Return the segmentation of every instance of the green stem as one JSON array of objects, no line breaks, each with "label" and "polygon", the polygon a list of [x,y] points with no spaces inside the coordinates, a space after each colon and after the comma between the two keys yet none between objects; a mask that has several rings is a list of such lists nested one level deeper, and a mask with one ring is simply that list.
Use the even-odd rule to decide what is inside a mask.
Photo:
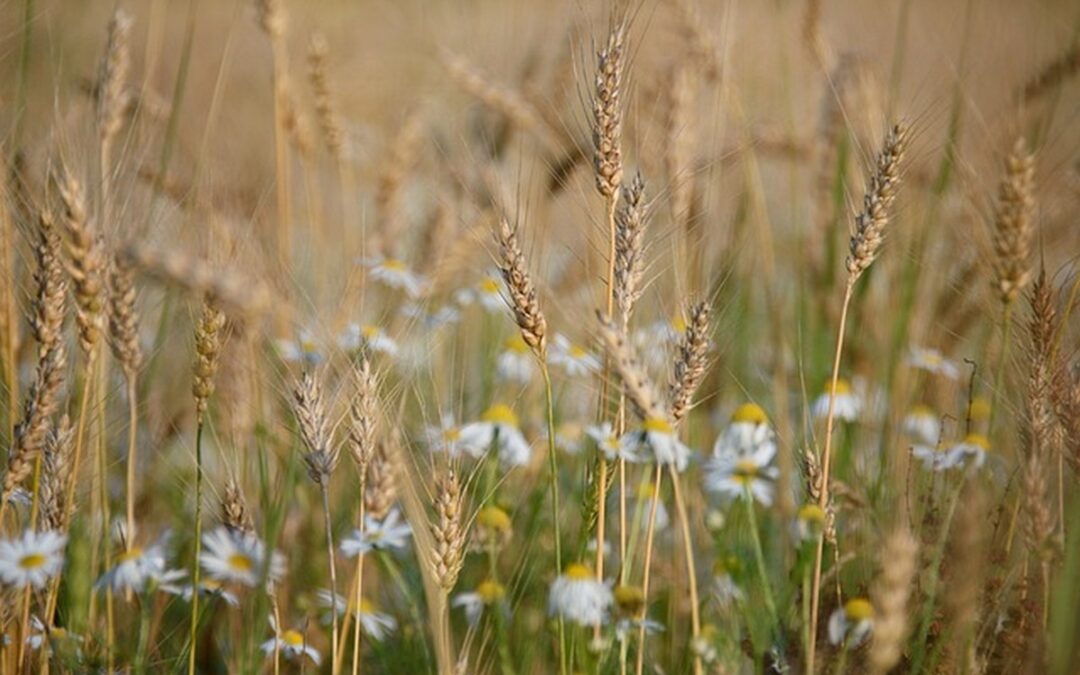
[{"label": "green stem", "polygon": [[766,606],[772,623],[771,627],[774,632],[779,629],[779,623],[777,611],[770,584],[755,512],[753,497],[749,486],[745,486],[744,490],[747,506],[747,510],[758,571],[763,590]]},{"label": "green stem", "polygon": [[202,460],[202,444],[203,424],[201,419],[197,425],[196,438],[196,490],[194,567],[192,577],[192,598],[189,639],[188,675],[196,675],[196,662],[199,597],[201,541],[202,519],[202,481],[203,477]]},{"label": "green stem", "polygon": [[[558,472],[556,452],[554,412],[552,384],[548,367],[542,355],[537,354],[545,385],[545,395],[547,426],[549,469],[549,479],[552,497],[552,508],[556,564],[557,568],[556,574],[561,574],[563,569],[561,543],[559,491],[558,486]],[[564,621],[560,615],[558,619],[558,629],[560,652],[560,675],[567,675],[567,663],[566,634]]]}]

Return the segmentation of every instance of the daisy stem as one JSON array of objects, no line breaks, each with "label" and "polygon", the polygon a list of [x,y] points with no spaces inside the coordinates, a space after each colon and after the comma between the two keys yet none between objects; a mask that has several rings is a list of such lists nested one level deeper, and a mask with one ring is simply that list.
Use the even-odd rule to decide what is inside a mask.
[{"label": "daisy stem", "polygon": [[1002,319],[1002,347],[994,382],[994,386],[987,431],[987,436],[991,438],[997,413],[999,397],[1004,381],[1004,374],[1011,342],[1012,312],[1012,303],[1005,304]]},{"label": "daisy stem", "polygon": [[126,548],[130,551],[135,535],[134,512],[135,496],[137,437],[137,390],[135,372],[128,372],[126,379],[129,409],[128,450],[127,464],[126,517]]},{"label": "daisy stem", "polygon": [[202,510],[202,445],[203,423],[201,418],[197,424],[196,435],[196,487],[194,561],[192,579],[192,599],[189,638],[188,675],[195,675],[196,669],[196,645],[198,621],[200,570],[199,558],[201,551]]},{"label": "daisy stem", "polygon": [[747,510],[757,567],[767,609],[769,613],[773,631],[777,631],[780,626],[777,611],[770,584],[755,512],[753,496],[748,485],[744,489],[744,495],[746,499]]},{"label": "daisy stem", "polygon": [[[682,494],[679,476],[673,465],[668,465],[673,487],[674,498],[677,512],[679,518],[684,546],[684,554],[686,561],[688,587],[691,606],[691,640],[695,642],[700,633],[700,622],[699,603],[693,546],[686,504]],[[702,662],[699,654],[694,650],[694,673],[698,675],[702,674]]]},{"label": "daisy stem", "polygon": [[[545,397],[547,424],[549,471],[549,479],[552,497],[552,509],[556,565],[556,575],[561,574],[563,569],[561,543],[561,535],[559,517],[560,512],[558,484],[558,472],[556,452],[553,393],[549,369],[545,360],[542,355],[538,354],[541,369],[545,385]],[[559,616],[558,623],[558,628],[560,655],[560,674],[566,675],[567,671],[566,656],[566,633],[564,620]]]},{"label": "daisy stem", "polygon": [[[853,293],[855,277],[849,275],[845,288],[839,324],[829,390],[830,397],[826,421],[825,442],[821,457],[822,470],[819,505],[824,511],[827,507],[829,498],[829,488],[832,442],[835,420],[836,395],[848,313]],[[818,537],[815,558],[811,598],[811,619],[810,628],[811,638],[809,646],[806,672],[814,673],[815,652],[818,621],[821,581],[821,572],[824,549],[824,531]]]},{"label": "daisy stem", "polygon": [[[655,476],[653,486],[651,507],[646,536],[644,566],[643,570],[642,593],[645,604],[645,616],[648,612],[648,596],[650,577],[650,572],[656,519],[659,502],[659,497],[662,475],[662,465],[658,463],[655,469]],[[642,675],[644,668],[645,624],[643,620],[638,627],[638,649],[636,663],[636,675]]]},{"label": "daisy stem", "polygon": [[336,610],[337,594],[337,581],[331,518],[329,498],[329,475],[323,477],[320,483],[324,520],[325,524],[332,603],[333,607],[331,612],[332,620],[332,631],[331,646],[332,674],[337,675],[339,671],[339,664],[337,648],[339,640],[338,625],[338,614]]},{"label": "daisy stem", "polygon": [[835,665],[833,672],[834,675],[841,675],[846,671],[848,652],[849,650],[845,641]]},{"label": "daisy stem", "polygon": [[140,608],[140,617],[137,647],[134,660],[133,669],[134,673],[138,675],[145,672],[146,658],[149,640],[150,612],[150,606],[154,589],[150,589],[146,594],[139,596]]}]

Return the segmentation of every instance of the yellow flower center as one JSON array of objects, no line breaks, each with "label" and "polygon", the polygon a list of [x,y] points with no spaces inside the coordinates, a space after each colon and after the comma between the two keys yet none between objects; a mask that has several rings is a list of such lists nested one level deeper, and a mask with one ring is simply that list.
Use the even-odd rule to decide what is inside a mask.
[{"label": "yellow flower center", "polygon": [[570,356],[575,359],[584,359],[589,355],[587,351],[583,348],[577,345],[571,344],[568,350]]},{"label": "yellow flower center", "polygon": [[453,427],[442,430],[442,438],[444,442],[451,443],[459,441],[461,436],[461,432],[459,428],[455,427]]},{"label": "yellow flower center", "polygon": [[505,596],[505,588],[497,582],[489,579],[482,582],[477,586],[476,591],[477,595],[482,599],[485,604],[490,604],[501,599]]},{"label": "yellow flower center", "polygon": [[287,630],[282,635],[280,640],[288,646],[294,648],[301,648],[304,644],[304,637],[298,631],[292,630]]},{"label": "yellow flower center", "polygon": [[317,351],[317,346],[315,342],[309,338],[301,339],[299,344],[301,352],[308,353],[313,353]]},{"label": "yellow flower center", "polygon": [[736,556],[730,555],[719,559],[714,563],[713,570],[714,576],[723,576],[738,572],[741,568],[741,564],[739,560]]},{"label": "yellow flower center", "polygon": [[922,353],[921,358],[926,365],[933,366],[938,366],[942,364],[944,360],[942,356],[938,353],[933,351],[926,351]]},{"label": "yellow flower center", "polygon": [[373,603],[372,603],[366,598],[361,598],[359,609],[360,613],[368,615],[374,614],[377,610]]},{"label": "yellow flower center", "polygon": [[768,424],[768,417],[764,410],[758,405],[754,403],[746,403],[739,406],[734,412],[731,419],[731,423],[741,423]]},{"label": "yellow flower center", "polygon": [[978,447],[984,451],[988,451],[990,448],[990,444],[988,439],[985,435],[977,433],[970,433],[965,437],[964,442]]},{"label": "yellow flower center", "polygon": [[[836,386],[836,396],[847,395],[851,393],[851,384],[845,379],[837,379]],[[829,386],[827,383],[825,393],[829,394]]]},{"label": "yellow flower center", "polygon": [[673,432],[673,427],[666,419],[651,417],[645,420],[642,427],[648,432],[664,433],[669,434]]},{"label": "yellow flower center", "polygon": [[476,517],[477,523],[481,526],[491,530],[503,532],[508,531],[511,527],[511,518],[504,510],[496,506],[489,506],[480,510]]},{"label": "yellow flower center", "polygon": [[504,347],[508,350],[520,354],[525,354],[529,352],[529,348],[520,334],[515,334],[504,342]]},{"label": "yellow flower center", "polygon": [[614,588],[613,594],[614,599],[620,609],[624,612],[632,616],[637,616],[643,612],[645,605],[645,599],[643,591],[639,586],[619,585]]},{"label": "yellow flower center", "polygon": [[248,556],[241,553],[234,553],[227,558],[227,563],[232,570],[240,572],[250,572],[254,567],[254,561]]},{"label": "yellow flower center", "polygon": [[122,564],[137,559],[143,555],[143,550],[138,547],[133,547],[121,554],[118,558],[118,562]]},{"label": "yellow flower center", "polygon": [[48,558],[44,554],[38,553],[32,553],[22,557],[19,561],[19,567],[25,570],[33,570],[42,567],[47,562]]},{"label": "yellow flower center", "polygon": [[750,481],[758,476],[760,468],[754,460],[750,458],[744,458],[737,461],[732,474],[736,481],[747,485]]},{"label": "yellow flower center", "polygon": [[498,294],[500,290],[499,281],[493,277],[485,277],[480,284],[480,290],[486,294]]},{"label": "yellow flower center", "polygon": [[684,333],[687,329],[687,324],[685,318],[681,314],[677,314],[672,318],[671,322],[671,326],[674,331],[678,333]]},{"label": "yellow flower center", "polygon": [[371,325],[366,325],[361,328],[361,334],[365,339],[370,340],[376,338],[380,335],[380,331],[379,327]]},{"label": "yellow flower center", "polygon": [[806,504],[799,509],[797,518],[801,521],[818,525],[824,524],[826,517],[824,510],[818,504]]},{"label": "yellow flower center", "polygon": [[565,568],[564,575],[567,578],[576,581],[582,581],[591,579],[593,574],[590,568],[584,564],[580,563],[572,563]]},{"label": "yellow flower center", "polygon": [[991,403],[984,397],[976,397],[971,401],[969,413],[971,420],[984,421],[989,419],[991,410]]},{"label": "yellow flower center", "polygon": [[913,407],[909,412],[909,416],[919,418],[936,418],[937,416],[936,412],[930,407],[924,404],[920,404]]},{"label": "yellow flower center", "polygon": [[482,420],[486,422],[514,427],[518,427],[518,418],[512,409],[508,406],[504,404],[495,404],[483,413]]},{"label": "yellow flower center", "polygon": [[407,271],[407,266],[403,261],[396,259],[385,259],[381,266],[385,269],[390,271],[399,272]]},{"label": "yellow flower center", "polygon": [[871,619],[874,615],[874,608],[868,600],[861,598],[857,598],[848,601],[844,607],[845,614],[848,619],[856,622]]}]

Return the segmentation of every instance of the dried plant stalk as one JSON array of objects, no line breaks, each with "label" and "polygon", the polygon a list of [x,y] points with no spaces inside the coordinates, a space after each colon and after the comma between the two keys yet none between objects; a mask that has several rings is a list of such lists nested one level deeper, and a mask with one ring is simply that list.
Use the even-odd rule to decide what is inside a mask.
[{"label": "dried plant stalk", "polygon": [[432,562],[437,583],[448,594],[455,586],[464,561],[465,542],[467,533],[462,521],[463,496],[456,472],[451,469],[437,482],[435,505],[437,521],[432,524],[432,532],[435,544]]},{"label": "dried plant stalk", "polygon": [[196,327],[195,336],[196,356],[194,366],[194,379],[192,392],[195,400],[197,422],[201,426],[208,408],[208,401],[214,390],[222,339],[222,329],[225,323],[225,316],[216,306],[214,300],[208,297],[203,302],[201,317]]},{"label": "dried plant stalk", "polygon": [[1034,156],[1028,152],[1023,138],[1018,138],[1005,162],[1005,173],[999,186],[998,201],[994,222],[993,244],[995,255],[994,267],[995,275],[994,286],[1003,304],[1011,305],[1031,280],[1031,244],[1033,233],[1032,213],[1034,206]]},{"label": "dried plant stalk", "polygon": [[547,327],[545,318],[539,307],[538,295],[528,271],[526,261],[519,242],[516,229],[512,229],[505,219],[501,219],[496,237],[500,255],[499,266],[509,294],[510,306],[524,341],[542,361],[545,353]]},{"label": "dried plant stalk", "polygon": [[901,525],[888,536],[881,551],[881,574],[871,593],[875,614],[873,640],[869,654],[870,673],[886,674],[899,662],[908,630],[908,602],[916,569],[918,546],[906,525]]},{"label": "dried plant stalk", "polygon": [[320,381],[314,373],[306,372],[302,377],[293,392],[293,412],[297,419],[301,437],[306,447],[304,458],[310,478],[318,485],[326,484],[337,466],[340,456],[340,447],[331,442]]},{"label": "dried plant stalk", "polygon": [[622,180],[623,164],[621,147],[622,127],[622,105],[621,101],[623,81],[625,25],[621,22],[616,22],[608,35],[606,45],[597,54],[597,65],[592,104],[593,109],[592,132],[593,139],[595,180],[598,191],[610,204],[616,200]]}]

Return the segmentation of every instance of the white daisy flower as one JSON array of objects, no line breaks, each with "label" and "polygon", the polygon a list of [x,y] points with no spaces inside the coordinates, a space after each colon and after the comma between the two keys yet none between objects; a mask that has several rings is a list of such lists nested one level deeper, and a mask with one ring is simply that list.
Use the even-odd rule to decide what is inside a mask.
[{"label": "white daisy flower", "polygon": [[271,626],[275,636],[262,644],[261,648],[268,656],[272,656],[276,650],[290,660],[307,656],[317,667],[321,662],[321,656],[319,652],[308,644],[305,636],[298,631],[290,629],[283,632],[278,630],[276,623],[271,615]]},{"label": "white daisy flower", "polygon": [[793,527],[793,536],[796,541],[801,543],[816,541],[826,524],[826,512],[816,503],[807,503],[799,509]]},{"label": "white daisy flower", "polygon": [[416,303],[408,303],[401,308],[402,315],[418,322],[427,330],[433,331],[458,322],[460,318],[460,312],[452,306],[442,306],[433,312],[429,312],[423,307]]},{"label": "white daisy flower", "polygon": [[911,451],[913,456],[921,461],[925,469],[931,471],[942,471],[950,469],[956,466],[958,458],[950,452],[950,449],[937,444],[930,445],[920,444],[912,446]]},{"label": "white daisy flower", "polygon": [[496,377],[501,381],[525,384],[530,382],[536,370],[535,357],[532,352],[519,333],[515,333],[512,337],[506,340],[503,351],[498,355],[496,362]]},{"label": "white daisy flower", "polygon": [[848,601],[844,606],[835,610],[830,617],[828,624],[828,636],[831,643],[835,645],[843,644],[848,648],[856,647],[866,639],[873,629],[874,608],[867,599],[857,598]]},{"label": "white daisy flower", "polygon": [[391,288],[404,291],[410,297],[416,297],[421,295],[427,283],[424,277],[410,270],[408,266],[402,261],[395,258],[368,258],[361,262],[369,269],[369,273],[372,278]]},{"label": "white daisy flower", "polygon": [[692,451],[678,439],[674,432],[674,428],[667,420],[658,418],[648,418],[643,423],[641,429],[633,431],[623,436],[621,443],[627,446],[624,451],[628,452],[641,451],[647,451],[652,460],[660,464],[672,464],[679,473],[687,468]]},{"label": "white daisy flower", "polygon": [[284,557],[276,551],[270,556],[268,569],[265,544],[254,534],[231,530],[223,525],[203,535],[201,552],[199,558],[200,565],[210,578],[223,583],[235,582],[252,587],[256,586],[265,574],[268,581],[275,581],[284,574],[285,568]]},{"label": "white daisy flower", "polygon": [[948,359],[935,349],[913,347],[908,358],[908,364],[913,367],[954,380],[960,376],[960,371],[956,363]]},{"label": "white daisy flower", "polygon": [[639,449],[640,444],[632,443],[623,443],[620,438],[616,435],[610,422],[605,422],[599,425],[591,425],[586,428],[586,433],[603,453],[608,461],[620,459],[630,463],[640,463],[646,461]]},{"label": "white daisy flower", "polygon": [[977,433],[969,433],[962,441],[951,446],[948,451],[954,466],[960,466],[981,468],[985,462],[990,450],[990,444],[988,439],[985,435]]},{"label": "white daisy flower", "polygon": [[729,608],[733,605],[742,602],[745,598],[745,594],[735,580],[733,575],[740,573],[742,569],[741,561],[733,554],[716,560],[713,567],[713,594],[719,606],[723,609]]},{"label": "white daisy flower", "polygon": [[761,407],[753,403],[745,403],[736,409],[729,424],[722,434],[717,438],[713,448],[713,457],[745,457],[753,455],[766,446],[771,447],[775,454],[774,433],[770,426],[768,416]]},{"label": "white daisy flower", "polygon": [[50,629],[46,627],[42,620],[36,616],[31,616],[31,631],[25,641],[32,651],[36,651],[48,642],[55,644],[65,643],[76,646],[77,651],[77,658],[82,659],[81,645],[83,638],[59,626],[55,626]]},{"label": "white daisy flower", "polygon": [[476,625],[482,615],[483,611],[488,607],[502,604],[505,597],[505,588],[497,582],[489,579],[482,582],[471,592],[460,593],[453,598],[451,606],[457,608],[462,607],[469,625]]},{"label": "white daisy flower", "polygon": [[453,415],[447,413],[442,415],[439,426],[427,426],[424,432],[426,443],[430,452],[435,453],[446,453],[451,459],[456,458],[462,453],[459,444],[462,429],[456,425]]},{"label": "white daisy flower", "polygon": [[374,550],[402,549],[408,545],[408,540],[412,533],[410,525],[403,520],[401,513],[397,508],[392,508],[382,520],[369,515],[365,516],[363,530],[354,530],[353,534],[343,540],[340,547],[343,554],[347,557],[354,557],[361,553],[368,553]]},{"label": "white daisy flower", "polygon": [[364,350],[376,353],[381,353],[392,357],[398,354],[399,348],[397,343],[387,335],[383,329],[374,325],[362,325],[351,322],[339,338],[338,343],[340,348],[347,352],[352,353]]},{"label": "white daisy flower", "polygon": [[[852,390],[850,383],[843,379],[837,379],[834,418],[848,422],[854,422],[863,410],[863,402],[860,396]],[[812,413],[814,417],[823,419],[827,417],[830,403],[829,383],[826,383],[826,390],[813,402]]]},{"label": "white daisy flower", "polygon": [[563,334],[555,334],[549,354],[549,362],[562,368],[569,377],[583,377],[599,371],[601,365],[600,361],[596,356],[585,349],[572,343]]},{"label": "white daisy flower", "polygon": [[[647,527],[648,521],[651,516],[653,505],[652,492],[653,494],[653,485],[651,481],[639,484],[636,492],[638,500],[641,502],[641,510],[643,527]],[[661,532],[667,529],[670,523],[670,517],[667,509],[662,499],[656,501],[656,511],[654,527],[657,532]]]},{"label": "white daisy flower", "polygon": [[708,460],[705,470],[705,488],[729,499],[745,497],[748,490],[755,500],[766,506],[771,506],[774,489],[773,483],[778,473],[777,468],[769,466],[776,452],[775,446],[770,444],[760,446],[752,455],[742,457],[732,456],[713,457]]},{"label": "white daisy flower", "polygon": [[606,583],[596,581],[593,571],[587,566],[579,563],[572,563],[552,584],[549,594],[549,613],[584,626],[592,626],[606,622],[609,610],[613,602],[613,593]]},{"label": "white daisy flower", "polygon": [[108,587],[115,591],[130,590],[139,594],[149,585],[173,584],[186,576],[186,572],[182,570],[169,570],[165,550],[168,536],[163,536],[157,543],[145,548],[133,547],[118,555],[115,566],[102,575],[95,587],[99,589]]},{"label": "white daisy flower", "polygon": [[376,641],[381,641],[397,628],[397,621],[393,616],[378,611],[374,605],[365,598],[361,598],[360,607],[356,615],[364,632]]},{"label": "white daisy flower", "polygon": [[462,289],[455,293],[455,299],[461,306],[468,306],[477,301],[487,312],[496,312],[505,311],[507,307],[501,293],[502,283],[499,277],[494,274],[488,274],[473,288]]},{"label": "white daisy flower", "polygon": [[939,417],[930,406],[918,405],[911,409],[902,422],[902,430],[921,444],[932,445],[937,445],[940,439],[941,426]]},{"label": "white daisy flower", "polygon": [[[200,579],[199,586],[199,596],[221,600],[232,607],[239,607],[240,601],[237,595],[225,589],[222,582],[212,579]],[[190,583],[179,586],[169,583],[162,585],[161,590],[179,596],[186,602],[191,602],[194,592],[194,586]]]},{"label": "white daisy flower", "polygon": [[309,366],[320,364],[324,359],[319,343],[309,329],[301,329],[296,340],[279,339],[275,342],[277,350],[282,359],[288,362],[299,363]]},{"label": "white daisy flower", "polygon": [[585,436],[584,429],[580,423],[572,421],[560,423],[556,429],[555,440],[556,448],[569,455],[576,455],[580,453],[583,448],[583,443]]},{"label": "white daisy flower", "polygon": [[476,458],[481,458],[495,442],[500,462],[506,466],[523,466],[528,464],[531,459],[531,447],[525,439],[518,426],[518,418],[511,408],[503,404],[496,404],[483,413],[480,421],[468,424],[462,427],[458,443],[461,450]]},{"label": "white daisy flower", "polygon": [[662,632],[666,629],[662,623],[646,618],[641,619],[623,618],[616,621],[615,632],[616,638],[619,642],[623,642],[637,635],[641,627],[643,627],[646,635],[650,635]]},{"label": "white daisy flower", "polygon": [[30,586],[36,589],[42,589],[51,578],[60,573],[64,563],[64,551],[67,541],[67,536],[51,530],[37,532],[27,529],[19,537],[9,540],[0,540],[0,578],[5,584],[18,588]]}]

